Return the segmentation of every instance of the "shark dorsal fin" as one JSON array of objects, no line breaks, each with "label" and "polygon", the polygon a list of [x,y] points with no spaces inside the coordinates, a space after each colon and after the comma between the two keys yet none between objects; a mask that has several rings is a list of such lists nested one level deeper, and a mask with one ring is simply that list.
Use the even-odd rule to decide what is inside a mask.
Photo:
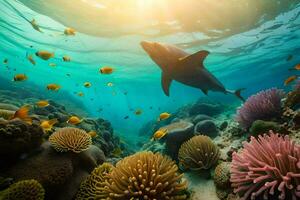
[{"label": "shark dorsal fin", "polygon": [[178,59],[180,63],[181,62],[187,64],[191,66],[199,66],[203,67],[203,63],[205,58],[206,58],[209,53],[209,52],[205,50],[200,50],[202,51],[199,51],[195,53]]},{"label": "shark dorsal fin", "polygon": [[171,84],[172,80],[166,73],[162,73],[161,82],[163,90],[166,96],[169,96],[169,88]]}]

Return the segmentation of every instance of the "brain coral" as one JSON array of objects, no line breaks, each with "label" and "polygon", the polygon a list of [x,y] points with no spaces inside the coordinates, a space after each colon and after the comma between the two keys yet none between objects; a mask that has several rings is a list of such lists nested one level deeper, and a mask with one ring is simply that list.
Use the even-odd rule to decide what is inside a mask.
[{"label": "brain coral", "polygon": [[81,129],[69,127],[65,127],[67,128],[62,128],[57,131],[54,133],[49,137],[49,141],[56,151],[60,152],[64,152],[71,151],[77,153],[79,153],[87,149],[88,149],[92,142],[91,136]]},{"label": "brain coral", "polygon": [[218,148],[208,136],[200,135],[196,136],[195,136],[189,140],[182,144],[181,148],[179,150],[178,157],[180,165],[185,169],[199,170],[204,169],[208,169],[210,168],[217,163],[220,153]]},{"label": "brain coral", "polygon": [[187,183],[181,179],[183,175],[178,173],[178,168],[174,162],[169,158],[158,153],[155,154],[151,152],[139,152],[118,162],[116,166],[108,176],[108,180],[105,185],[105,189],[103,197],[99,199],[115,200],[134,199],[162,200],[173,199],[187,199],[187,197],[184,193],[187,188]]},{"label": "brain coral", "polygon": [[300,198],[300,146],[291,141],[288,136],[281,137],[270,130],[270,134],[260,135],[257,139],[251,136],[251,141],[248,143],[244,143],[244,149],[239,153],[234,153],[231,168],[231,181],[235,193],[238,193],[242,200],[251,199],[278,199],[282,200],[289,199],[295,200]]},{"label": "brain coral", "polygon": [[283,96],[283,91],[275,88],[272,88],[258,93],[249,97],[242,107],[237,111],[236,120],[243,128],[248,129],[254,121],[259,120],[269,120],[275,117],[279,117],[282,111],[281,108],[281,100]]},{"label": "brain coral", "polygon": [[11,185],[9,188],[0,193],[0,199],[3,200],[43,200],[44,198],[45,193],[44,189],[40,183],[33,179],[31,180],[26,180],[20,181]]},{"label": "brain coral", "polygon": [[78,192],[76,196],[76,200],[84,200],[95,199],[97,192],[97,197],[100,198],[101,196],[102,191],[105,185],[105,183],[104,183],[107,178],[107,174],[110,173],[114,166],[108,163],[103,163],[103,164],[93,170],[90,175],[86,178],[86,180],[82,182]]}]

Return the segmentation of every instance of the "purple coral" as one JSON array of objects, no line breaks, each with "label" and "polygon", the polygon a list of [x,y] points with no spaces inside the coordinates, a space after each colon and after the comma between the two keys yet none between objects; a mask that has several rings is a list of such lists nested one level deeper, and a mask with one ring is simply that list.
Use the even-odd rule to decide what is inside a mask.
[{"label": "purple coral", "polygon": [[287,135],[283,137],[271,131],[269,135],[265,134],[264,136],[260,135],[257,139],[251,136],[251,141],[244,143],[244,149],[239,154],[234,152],[231,168],[231,178],[230,180],[235,193],[238,193],[242,200],[252,199],[250,200],[259,199],[278,199],[282,200],[289,199],[293,200],[300,199],[300,146],[291,141]]},{"label": "purple coral", "polygon": [[281,100],[284,94],[285,93],[281,90],[274,88],[270,88],[272,89],[265,90],[258,93],[249,97],[242,107],[237,111],[236,121],[240,124],[243,128],[248,129],[254,121],[259,119],[262,120],[267,120],[276,117],[280,116],[282,110],[281,109]]}]

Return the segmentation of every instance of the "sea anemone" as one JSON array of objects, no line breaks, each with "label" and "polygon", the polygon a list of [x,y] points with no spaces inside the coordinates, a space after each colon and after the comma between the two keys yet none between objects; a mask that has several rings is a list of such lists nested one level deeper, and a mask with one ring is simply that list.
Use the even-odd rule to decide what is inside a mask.
[{"label": "sea anemone", "polygon": [[106,198],[100,198],[103,199],[113,200],[136,199],[162,200],[173,199],[187,199],[185,192],[187,188],[187,182],[182,180],[183,174],[179,174],[177,164],[169,158],[158,153],[146,152],[139,152],[118,162],[116,166],[108,176],[109,177],[105,187]]},{"label": "sea anemone", "polygon": [[231,168],[231,181],[235,193],[238,193],[242,200],[253,199],[278,199],[282,200],[289,199],[295,200],[300,198],[300,146],[291,141],[288,136],[281,136],[270,131],[269,135],[260,135],[258,138],[252,137],[250,142],[245,142],[243,150],[239,153],[234,153]]},{"label": "sea anemone", "polygon": [[265,90],[258,93],[249,97],[242,107],[237,111],[236,120],[243,128],[248,129],[254,121],[259,120],[269,120],[273,118],[280,117],[282,111],[281,106],[281,99],[283,98],[284,92],[281,90],[274,88],[270,88],[272,89]]},{"label": "sea anemone", "polygon": [[78,200],[82,200],[95,199],[97,194],[97,198],[102,198],[102,194],[105,184],[105,182],[107,178],[107,174],[110,173],[114,166],[108,163],[103,163],[103,164],[94,169],[91,173],[86,179],[86,180],[81,183],[80,187],[75,199]]},{"label": "sea anemone", "polygon": [[220,153],[218,148],[208,136],[200,135],[193,137],[189,140],[182,144],[182,145],[179,150],[178,157],[180,165],[185,169],[197,170],[208,169],[210,168],[217,163]]},{"label": "sea anemone", "polygon": [[45,195],[45,191],[41,184],[37,181],[33,179],[29,180],[25,180],[17,182],[13,184],[7,189],[1,192],[0,195],[0,199],[3,200],[43,200]]},{"label": "sea anemone", "polygon": [[79,153],[87,149],[88,149],[92,142],[91,136],[81,129],[69,127],[65,127],[67,128],[62,128],[57,131],[54,133],[49,137],[49,141],[54,149],[59,152],[66,152],[71,151],[77,153]]}]

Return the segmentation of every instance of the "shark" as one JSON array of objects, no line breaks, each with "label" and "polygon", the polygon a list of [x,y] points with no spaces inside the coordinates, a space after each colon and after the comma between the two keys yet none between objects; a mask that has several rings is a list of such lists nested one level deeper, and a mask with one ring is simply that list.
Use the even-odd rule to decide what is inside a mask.
[{"label": "shark", "polygon": [[201,50],[195,53],[190,54],[183,50],[173,45],[156,42],[142,41],[140,44],[145,51],[154,62],[159,66],[162,71],[161,79],[161,83],[163,91],[166,96],[170,96],[170,86],[173,80],[192,87],[199,88],[206,96],[209,91],[221,92],[225,94],[232,94],[241,100],[245,101],[240,92],[246,88],[242,88],[235,90],[230,90],[226,89],[224,85],[210,72],[206,69],[203,63],[205,59],[209,54],[209,52],[205,50]]}]

